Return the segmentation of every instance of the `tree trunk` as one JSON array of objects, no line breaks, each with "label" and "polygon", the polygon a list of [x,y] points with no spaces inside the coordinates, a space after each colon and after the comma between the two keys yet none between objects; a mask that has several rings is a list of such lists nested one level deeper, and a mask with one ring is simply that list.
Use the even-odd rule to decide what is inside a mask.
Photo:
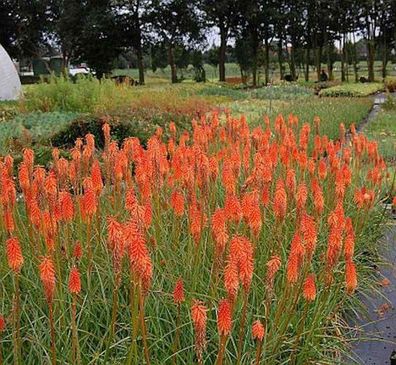
[{"label": "tree trunk", "polygon": [[309,80],[309,75],[310,57],[310,49],[308,46],[305,52],[305,81],[308,82]]},{"label": "tree trunk", "polygon": [[172,44],[169,45],[168,54],[168,60],[171,70],[171,82],[173,83],[177,83],[178,79],[177,78],[177,70],[175,62],[174,53],[174,45]]},{"label": "tree trunk", "polygon": [[280,72],[280,78],[282,81],[284,76],[283,71],[283,55],[282,42],[282,38],[280,38],[278,42],[278,60]]},{"label": "tree trunk", "polygon": [[316,51],[316,63],[315,61],[316,67],[317,77],[317,81],[320,81],[321,69],[321,60],[322,50],[322,46],[319,46]]},{"label": "tree trunk", "polygon": [[296,75],[295,58],[295,50],[294,43],[295,45],[294,41],[291,46],[290,53],[290,71],[293,82],[294,81],[296,80]]},{"label": "tree trunk", "polygon": [[342,41],[342,45],[341,62],[341,81],[344,82],[345,82],[346,78],[345,77],[345,43],[345,39],[343,35],[342,38],[343,36],[341,43]]},{"label": "tree trunk", "polygon": [[266,35],[265,40],[265,85],[268,85],[269,81],[269,48],[268,35]]},{"label": "tree trunk", "polygon": [[227,29],[224,27],[220,27],[220,39],[219,60],[219,81],[224,83],[226,79],[225,74],[225,63],[226,53],[227,33]]},{"label": "tree trunk", "polygon": [[356,42],[355,35],[353,32],[353,60],[354,78],[356,83],[357,83],[359,79],[358,72],[358,64],[357,55]]},{"label": "tree trunk", "polygon": [[373,82],[374,80],[374,62],[375,52],[374,41],[370,39],[368,39],[367,43],[368,59],[367,57],[368,71],[368,80],[369,82]]},{"label": "tree trunk", "polygon": [[143,57],[143,53],[141,44],[141,40],[140,39],[136,52],[137,50],[137,58],[139,74],[139,83],[140,85],[144,85],[145,81],[144,68]]},{"label": "tree trunk", "polygon": [[328,78],[331,82],[334,79],[333,74],[333,63],[331,57],[331,48],[332,44],[327,39],[326,41],[326,47],[327,65]]},{"label": "tree trunk", "polygon": [[387,45],[386,41],[384,41],[382,49],[382,78],[384,78],[385,79],[387,75],[386,66],[387,68],[388,58]]},{"label": "tree trunk", "polygon": [[257,33],[253,33],[255,34],[252,34],[253,39],[252,48],[253,57],[252,70],[252,86],[255,87],[257,86],[257,68],[258,48],[258,40]]}]

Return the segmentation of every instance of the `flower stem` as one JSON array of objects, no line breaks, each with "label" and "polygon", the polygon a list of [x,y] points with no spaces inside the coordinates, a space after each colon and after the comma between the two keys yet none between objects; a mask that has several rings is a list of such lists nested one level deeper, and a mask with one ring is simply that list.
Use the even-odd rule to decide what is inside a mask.
[{"label": "flower stem", "polygon": [[242,315],[241,319],[239,335],[238,344],[237,360],[236,364],[240,364],[242,356],[242,351],[243,341],[245,337],[244,334],[244,330],[246,319],[247,308],[248,300],[248,296],[246,292],[244,292],[243,302]]},{"label": "flower stem", "polygon": [[21,342],[20,333],[20,302],[19,279],[19,275],[17,272],[14,276],[15,293],[14,300],[14,311],[13,315],[14,329],[15,331],[13,335],[14,337],[14,363],[16,364],[20,364],[21,362],[21,349],[20,340]]},{"label": "flower stem", "polygon": [[143,343],[144,353],[146,364],[149,365],[150,363],[150,359],[148,346],[147,341],[147,331],[144,316],[144,298],[142,290],[141,283],[139,283],[139,312],[141,324],[142,339]]},{"label": "flower stem", "polygon": [[178,304],[177,307],[176,329],[175,334],[175,335],[173,347],[173,353],[174,355],[173,360],[173,364],[175,364],[176,365],[177,361],[176,352],[178,351],[179,345],[180,327],[180,304]]},{"label": "flower stem", "polygon": [[120,279],[119,278],[119,272],[116,273],[114,292],[113,290],[112,318],[111,316],[110,332],[109,335],[107,339],[106,349],[103,363],[106,364],[109,356],[110,354],[110,348],[114,335],[117,316],[118,302],[118,291]]},{"label": "flower stem", "polygon": [[80,352],[79,350],[78,339],[78,335],[76,319],[77,299],[75,294],[73,294],[72,303],[72,314],[71,318],[72,324],[72,346],[73,360],[73,364],[77,364],[77,365],[81,364]]},{"label": "flower stem", "polygon": [[225,348],[226,343],[227,339],[227,336],[221,335],[220,340],[219,350],[215,365],[222,365],[223,363]]},{"label": "flower stem", "polygon": [[49,306],[49,322],[50,326],[51,346],[51,363],[52,365],[56,365],[56,355],[55,336],[55,329],[53,315],[53,304],[51,300],[48,304]]},{"label": "flower stem", "polygon": [[255,360],[255,365],[259,365],[260,363],[261,353],[262,351],[263,341],[258,341]]}]

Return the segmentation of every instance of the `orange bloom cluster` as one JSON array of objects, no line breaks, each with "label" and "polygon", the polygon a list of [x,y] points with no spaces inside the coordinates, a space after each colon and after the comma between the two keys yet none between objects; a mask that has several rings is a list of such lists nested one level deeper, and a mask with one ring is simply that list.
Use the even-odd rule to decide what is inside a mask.
[{"label": "orange bloom cluster", "polygon": [[[34,151],[26,149],[18,169],[18,179],[13,177],[14,163],[10,155],[0,161],[0,225],[6,240],[5,251],[9,269],[20,276],[31,261],[39,274],[47,301],[52,303],[56,295],[61,292],[65,275],[69,291],[76,300],[84,283],[93,280],[92,273],[107,271],[95,266],[109,264],[119,286],[132,285],[131,297],[141,288],[146,302],[154,299],[147,294],[155,287],[158,296],[165,291],[158,283],[170,282],[172,286],[166,290],[181,314],[185,302],[190,304],[197,357],[202,362],[206,341],[206,329],[212,306],[201,298],[222,298],[217,309],[217,330],[223,339],[231,334],[233,320],[237,321],[239,298],[243,294],[243,323],[251,309],[249,300],[265,303],[265,315],[275,312],[280,302],[285,310],[299,311],[298,299],[305,299],[307,308],[340,277],[346,292],[352,294],[358,286],[358,241],[367,217],[379,198],[387,168],[377,149],[377,145],[352,129],[349,136],[345,125],[340,126],[338,140],[320,134],[320,118],[315,118],[313,124],[302,123],[292,114],[286,119],[280,115],[272,122],[266,117],[261,125],[251,129],[245,117],[234,118],[229,114],[214,114],[192,121],[192,132],[179,132],[173,122],[166,131],[159,128],[143,147],[136,137],[127,138],[120,145],[111,139],[111,129],[107,123],[103,123],[104,149],[99,151],[91,134],[77,140],[70,153],[70,159],[63,158],[57,149],[53,150],[53,159],[49,169],[34,165]],[[255,321],[252,326],[252,336],[259,341],[274,332],[268,322]],[[252,293],[257,287],[263,288],[262,294]],[[143,303],[139,303],[137,310],[143,313]],[[139,324],[145,332],[144,317]],[[155,277],[165,272],[165,279]],[[120,296],[130,291],[118,290]],[[123,280],[125,272],[129,275],[129,280]],[[188,262],[178,260],[189,256]],[[281,300],[285,289],[287,297]]]}]

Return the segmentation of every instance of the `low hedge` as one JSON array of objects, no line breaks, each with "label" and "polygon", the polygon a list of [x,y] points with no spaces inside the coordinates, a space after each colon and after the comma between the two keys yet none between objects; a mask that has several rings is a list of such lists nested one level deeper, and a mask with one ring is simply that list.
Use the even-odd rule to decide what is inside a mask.
[{"label": "low hedge", "polygon": [[129,137],[137,137],[145,145],[147,141],[155,132],[158,127],[164,128],[165,137],[167,134],[167,126],[171,120],[176,124],[177,129],[182,130],[187,130],[191,129],[191,121],[192,117],[187,115],[178,115],[171,113],[154,114],[149,122],[140,116],[130,112],[126,112],[110,116],[96,115],[84,116],[76,119],[62,129],[51,136],[49,143],[53,146],[64,148],[69,148],[73,146],[77,138],[82,138],[89,133],[95,135],[96,146],[103,149],[104,141],[102,127],[105,121],[109,123],[111,127],[112,139],[120,142]]},{"label": "low hedge", "polygon": [[385,84],[376,82],[374,83],[347,83],[335,86],[321,90],[319,94],[320,96],[331,97],[363,97],[371,95],[383,90]]}]

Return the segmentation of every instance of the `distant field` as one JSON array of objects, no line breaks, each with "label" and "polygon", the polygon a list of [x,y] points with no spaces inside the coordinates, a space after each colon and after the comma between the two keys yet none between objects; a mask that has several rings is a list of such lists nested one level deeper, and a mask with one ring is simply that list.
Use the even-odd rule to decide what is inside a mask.
[{"label": "distant field", "polygon": [[[146,83],[156,83],[169,82],[170,78],[170,68],[169,66],[164,69],[158,69],[155,73],[150,69],[146,69]],[[226,77],[235,77],[240,76],[240,71],[239,66],[235,63],[226,63]],[[218,69],[205,63],[204,67],[208,81],[214,81],[218,79]],[[138,69],[115,69],[113,72],[114,75],[127,75],[135,79],[138,78]],[[186,81],[193,79],[194,74],[192,65],[185,70],[179,71],[178,76]],[[362,76],[367,77],[368,75],[366,62],[360,62],[358,66],[359,68],[359,77]],[[340,62],[335,62],[333,71],[336,79],[341,79],[341,66]],[[378,80],[382,78],[381,65],[381,61],[375,61],[375,76]],[[270,69],[270,79],[274,81],[279,80],[279,68]],[[388,63],[387,72],[389,76],[396,76],[396,64]],[[349,64],[347,75],[349,81],[353,82],[354,78],[353,67]],[[260,68],[258,78],[261,83],[264,79],[264,70]],[[311,68],[310,73],[310,80],[316,80],[316,74],[315,70]],[[299,79],[304,79],[304,70],[302,69],[298,71]],[[290,72],[287,64],[285,62],[286,74]],[[322,64],[322,68],[326,69],[326,65]]]}]

